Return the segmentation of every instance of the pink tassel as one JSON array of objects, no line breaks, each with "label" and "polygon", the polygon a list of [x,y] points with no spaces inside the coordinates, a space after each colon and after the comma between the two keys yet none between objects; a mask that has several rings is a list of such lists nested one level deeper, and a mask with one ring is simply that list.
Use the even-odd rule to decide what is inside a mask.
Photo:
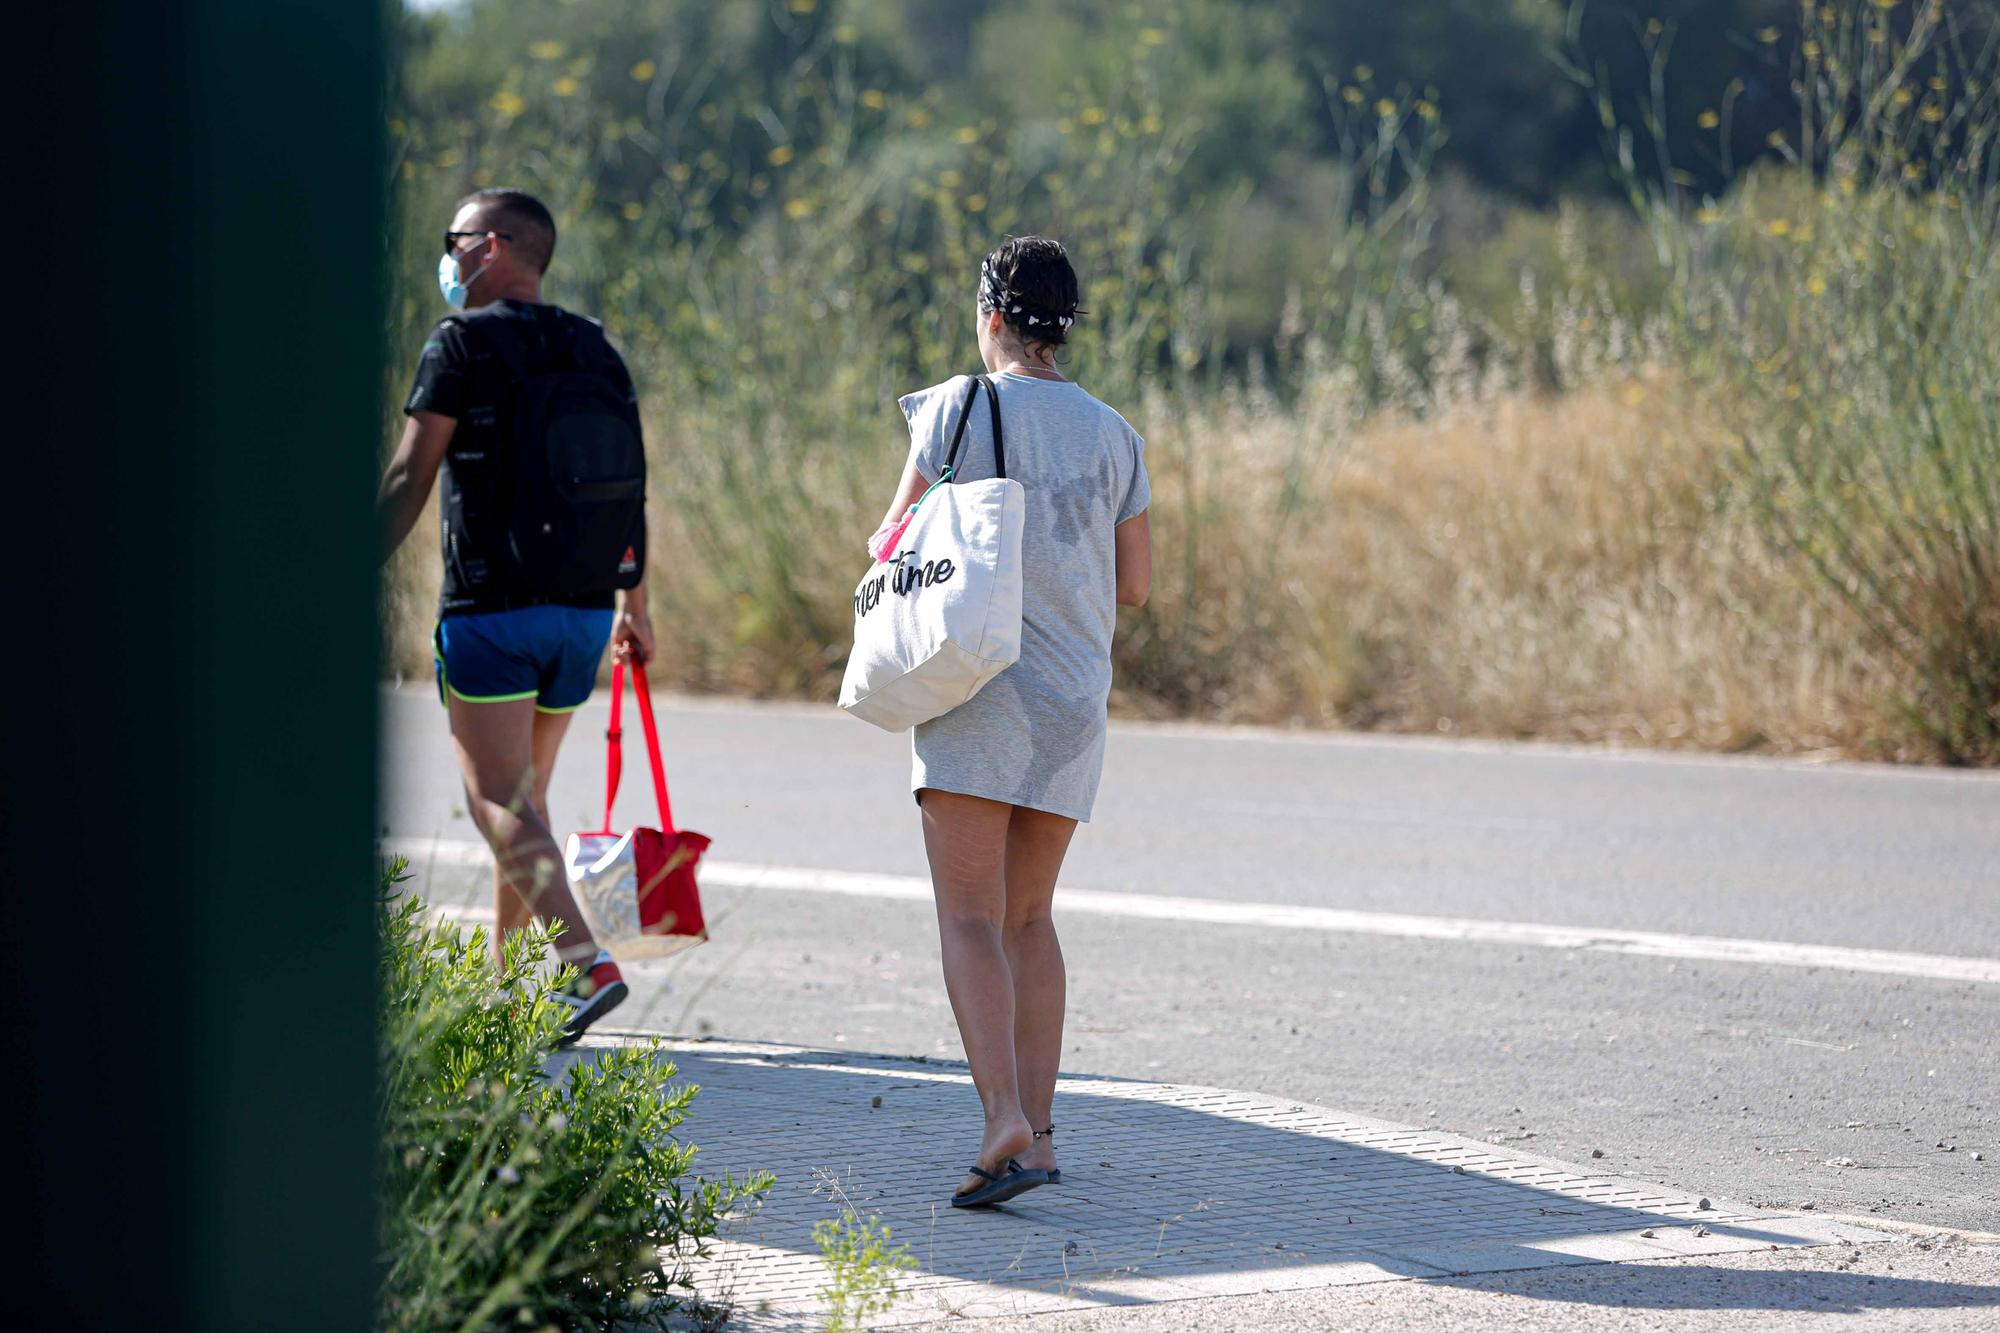
[{"label": "pink tassel", "polygon": [[879,563],[886,561],[893,553],[905,534],[917,511],[914,504],[900,520],[884,525],[868,540],[867,549],[872,559]]}]

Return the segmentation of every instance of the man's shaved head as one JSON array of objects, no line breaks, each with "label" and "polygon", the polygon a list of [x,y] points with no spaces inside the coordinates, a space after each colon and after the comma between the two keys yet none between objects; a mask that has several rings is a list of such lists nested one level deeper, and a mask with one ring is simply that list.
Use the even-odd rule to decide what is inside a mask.
[{"label": "man's shaved head", "polygon": [[541,201],[527,192],[509,188],[487,188],[474,192],[460,201],[457,212],[462,216],[468,207],[473,208],[478,221],[465,229],[481,229],[508,234],[514,252],[524,264],[544,274],[553,257],[557,233],[552,215]]}]

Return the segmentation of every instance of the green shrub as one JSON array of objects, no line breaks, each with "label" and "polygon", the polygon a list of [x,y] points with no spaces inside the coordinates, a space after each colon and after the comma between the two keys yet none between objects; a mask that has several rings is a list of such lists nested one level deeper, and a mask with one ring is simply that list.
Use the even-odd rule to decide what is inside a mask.
[{"label": "green shrub", "polygon": [[648,1048],[624,1048],[577,1061],[559,1076],[547,1072],[563,1016],[548,994],[570,971],[547,977],[548,934],[524,931],[508,938],[504,965],[493,964],[485,933],[429,924],[423,902],[390,895],[403,870],[400,860],[386,873],[380,918],[383,935],[382,1265],[381,1323],[397,1330],[607,1327],[616,1322],[658,1325],[692,1291],[687,1267],[729,1208],[768,1189],[769,1178],[713,1183],[690,1175],[697,1149],[676,1136],[697,1088],[673,1082],[675,1068]]}]

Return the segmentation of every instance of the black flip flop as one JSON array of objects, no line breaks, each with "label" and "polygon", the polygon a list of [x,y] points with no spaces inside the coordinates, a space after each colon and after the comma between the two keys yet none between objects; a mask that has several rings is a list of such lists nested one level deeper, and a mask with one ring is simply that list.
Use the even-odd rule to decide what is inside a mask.
[{"label": "black flip flop", "polygon": [[1015,1160],[1010,1158],[1002,1172],[995,1174],[975,1164],[968,1169],[971,1173],[983,1178],[987,1183],[970,1192],[953,1194],[950,1199],[951,1206],[958,1208],[978,1208],[991,1206],[1011,1199],[1028,1190],[1050,1182],[1049,1173],[1041,1169],[1025,1170]]}]

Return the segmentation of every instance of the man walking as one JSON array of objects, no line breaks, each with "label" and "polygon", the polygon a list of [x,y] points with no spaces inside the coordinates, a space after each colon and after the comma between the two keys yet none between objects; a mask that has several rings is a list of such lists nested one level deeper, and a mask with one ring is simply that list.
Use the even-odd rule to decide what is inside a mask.
[{"label": "man walking", "polygon": [[572,713],[588,698],[608,639],[620,658],[651,659],[654,638],[644,596],[644,458],[635,392],[627,369],[596,323],[542,302],[540,286],[557,241],[553,218],[541,201],[519,190],[485,188],[462,200],[444,236],[438,275],[443,299],[459,313],[443,319],[423,348],[405,409],[407,424],[379,491],[387,558],[409,534],[442,467],[443,587],[434,644],[437,677],[472,816],[495,854],[495,954],[505,933],[537,919],[562,922],[559,956],[581,972],[562,998],[571,1040],[621,1002],[628,991],[611,956],[598,948],[570,893],[547,813],[548,781]]}]

